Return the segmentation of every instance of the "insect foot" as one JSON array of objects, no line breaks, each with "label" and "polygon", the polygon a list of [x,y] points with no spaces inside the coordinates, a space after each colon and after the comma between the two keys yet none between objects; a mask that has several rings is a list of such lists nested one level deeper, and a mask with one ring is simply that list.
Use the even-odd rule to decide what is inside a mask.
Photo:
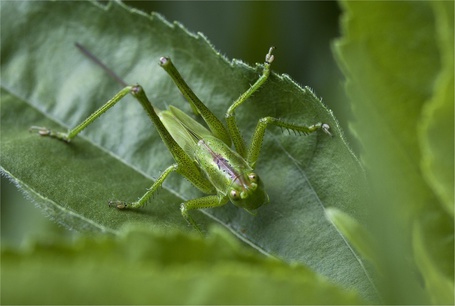
[{"label": "insect foot", "polygon": [[108,204],[109,207],[114,207],[120,210],[122,210],[127,209],[129,205],[128,204],[127,202],[120,201],[116,200],[112,200],[114,201],[109,201]]},{"label": "insect foot", "polygon": [[58,132],[56,132],[52,130],[45,127],[31,126],[29,129],[30,132],[36,132],[41,136],[46,136],[58,139],[66,142],[70,142],[70,140],[67,135],[66,133]]},{"label": "insect foot", "polygon": [[266,56],[265,58],[265,62],[269,64],[273,62],[274,58],[274,55],[272,53],[275,48],[273,45],[272,47],[270,47],[269,51]]},{"label": "insect foot", "polygon": [[165,66],[168,65],[169,61],[170,63],[170,58],[168,57],[161,57],[159,61],[159,63],[161,66]]},{"label": "insect foot", "polygon": [[29,130],[31,132],[37,132],[39,135],[44,136],[48,136],[52,133],[51,132],[48,128],[35,126],[31,126]]},{"label": "insect foot", "polygon": [[330,127],[329,125],[324,123],[321,127],[324,132],[330,136],[333,136],[331,132],[329,131]]}]

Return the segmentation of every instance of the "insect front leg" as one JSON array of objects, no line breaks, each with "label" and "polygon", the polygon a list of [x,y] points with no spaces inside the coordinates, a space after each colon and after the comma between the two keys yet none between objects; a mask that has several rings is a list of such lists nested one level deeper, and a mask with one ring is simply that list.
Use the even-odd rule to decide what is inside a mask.
[{"label": "insect front leg", "polygon": [[234,112],[236,108],[242,104],[256,91],[261,87],[270,75],[270,67],[274,57],[272,53],[275,47],[271,47],[266,55],[263,72],[257,81],[244,93],[230,106],[225,116],[229,132],[237,152],[243,157],[246,157],[246,151],[245,144],[244,140],[236,123]]},{"label": "insect front leg", "polygon": [[247,161],[250,166],[254,169],[259,155],[263,140],[266,128],[270,125],[278,126],[287,129],[300,132],[304,134],[309,134],[321,129],[328,135],[332,136],[329,130],[330,128],[328,124],[322,123],[317,123],[313,125],[309,126],[297,125],[288,123],[282,120],[271,117],[267,117],[260,119],[256,127],[247,155]]},{"label": "insect front leg", "polygon": [[189,211],[195,209],[212,208],[222,206],[226,204],[229,200],[228,196],[221,197],[217,195],[212,195],[187,201],[181,204],[181,211],[182,215],[189,224],[202,235],[201,231],[194,219],[190,216]]}]

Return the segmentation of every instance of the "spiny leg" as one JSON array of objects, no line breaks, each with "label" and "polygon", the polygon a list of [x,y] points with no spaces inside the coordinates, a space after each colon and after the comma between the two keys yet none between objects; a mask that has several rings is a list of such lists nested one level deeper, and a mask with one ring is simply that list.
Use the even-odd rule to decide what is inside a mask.
[{"label": "spiny leg", "polygon": [[131,208],[135,209],[144,206],[153,194],[161,187],[163,183],[170,173],[171,173],[179,169],[177,164],[173,164],[164,171],[160,176],[147,191],[142,197],[135,202],[130,203],[116,200],[111,201],[107,202],[110,207],[115,207],[119,209],[127,209]]},{"label": "spiny leg", "polygon": [[222,206],[227,203],[229,198],[226,196],[222,198],[216,195],[207,196],[187,201],[181,204],[181,214],[190,225],[202,235],[202,233],[196,222],[194,220],[189,214],[189,210],[208,208],[212,208]]},{"label": "spiny leg", "polygon": [[236,108],[242,104],[256,91],[262,86],[267,79],[270,74],[270,67],[274,57],[272,53],[275,47],[271,47],[265,58],[265,60],[263,72],[259,79],[245,92],[230,106],[227,112],[225,117],[227,122],[228,130],[237,152],[243,157],[246,157],[246,152],[245,143],[238,127],[236,123],[234,112]]},{"label": "spiny leg", "polygon": [[303,133],[304,134],[309,134],[321,129],[326,133],[331,136],[332,136],[329,130],[330,128],[328,124],[321,123],[317,123],[313,125],[309,126],[297,125],[288,123],[279,119],[271,117],[267,117],[260,119],[256,127],[248,152],[247,157],[247,161],[254,170],[255,165],[259,156],[266,128],[270,125],[278,126],[283,128]]}]

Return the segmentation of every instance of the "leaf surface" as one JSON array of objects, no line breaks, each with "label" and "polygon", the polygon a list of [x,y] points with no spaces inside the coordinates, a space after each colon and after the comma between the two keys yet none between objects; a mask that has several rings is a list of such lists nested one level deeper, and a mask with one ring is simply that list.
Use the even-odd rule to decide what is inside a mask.
[{"label": "leaf surface", "polygon": [[[147,16],[115,2],[105,8],[88,2],[2,2],[2,76],[2,171],[25,190],[50,217],[69,228],[98,230],[116,233],[125,222],[136,222],[159,228],[178,228],[189,231],[179,211],[180,202],[202,196],[192,185],[176,175],[172,175],[147,207],[138,211],[119,212],[106,206],[107,200],[114,199],[133,201],[143,194],[160,172],[172,163],[172,159],[138,103],[132,98],[126,98],[90,126],[74,141],[68,144],[30,134],[27,129],[32,125],[62,129],[74,127],[121,89],[95,65],[81,54],[73,45],[77,42],[86,47],[129,83],[141,83],[155,107],[163,109],[172,104],[190,113],[190,108],[158,63],[160,56],[170,56],[182,75],[196,93],[219,118],[223,118],[228,106],[257,79],[261,71],[260,65],[253,68],[239,61],[229,62],[214,49],[201,34],[191,34],[178,23],[170,24],[157,14]],[[372,285],[358,257],[324,215],[325,208],[333,206],[358,217],[359,211],[354,209],[361,199],[363,171],[345,142],[334,116],[309,89],[299,87],[289,77],[272,74],[265,86],[237,111],[238,122],[244,136],[249,139],[258,120],[266,116],[272,116],[296,123],[311,124],[321,121],[331,125],[334,138],[321,133],[300,137],[273,128],[268,131],[257,165],[258,171],[265,183],[271,202],[254,216],[229,204],[221,208],[193,213],[198,223],[205,227],[215,219],[251,245],[267,254],[279,257],[287,261],[303,263],[342,286],[359,290],[364,297],[373,298]],[[258,55],[258,61],[263,61],[266,51]]]}]

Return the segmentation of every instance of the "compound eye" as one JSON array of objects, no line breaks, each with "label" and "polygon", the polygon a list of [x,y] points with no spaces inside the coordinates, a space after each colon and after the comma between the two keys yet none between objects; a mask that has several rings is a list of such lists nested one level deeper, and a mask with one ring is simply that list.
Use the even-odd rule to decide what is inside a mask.
[{"label": "compound eye", "polygon": [[233,200],[238,200],[240,199],[240,195],[238,191],[234,189],[233,188],[230,192],[230,198]]},{"label": "compound eye", "polygon": [[248,176],[251,182],[255,182],[255,184],[258,180],[258,178],[257,174],[253,173],[250,173]]}]

